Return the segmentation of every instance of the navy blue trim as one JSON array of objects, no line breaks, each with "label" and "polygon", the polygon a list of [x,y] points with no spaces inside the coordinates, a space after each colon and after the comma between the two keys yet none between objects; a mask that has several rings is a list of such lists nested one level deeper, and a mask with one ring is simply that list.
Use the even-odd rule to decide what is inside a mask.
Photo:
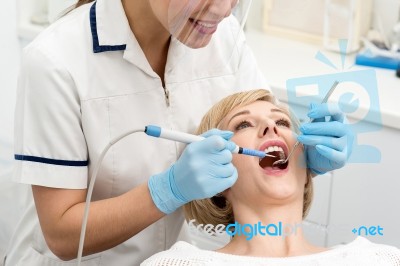
[{"label": "navy blue trim", "polygon": [[40,157],[33,156],[21,155],[15,154],[15,160],[27,161],[43,163],[48,164],[58,165],[67,166],[79,166],[77,167],[84,166],[88,166],[88,161],[74,161],[62,160],[52,159]]},{"label": "navy blue trim", "polygon": [[95,53],[99,53],[109,51],[116,51],[125,50],[126,48],[126,44],[122,45],[112,45],[114,46],[108,45],[99,45],[99,42],[97,30],[96,6],[96,2],[95,1],[90,10],[90,24],[92,36],[93,44],[93,52]]}]

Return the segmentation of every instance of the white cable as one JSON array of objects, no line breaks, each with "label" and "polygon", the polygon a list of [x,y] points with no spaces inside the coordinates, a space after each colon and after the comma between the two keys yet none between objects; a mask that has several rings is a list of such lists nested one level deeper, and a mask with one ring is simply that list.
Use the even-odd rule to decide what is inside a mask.
[{"label": "white cable", "polygon": [[105,155],[112,146],[119,141],[128,136],[134,133],[144,132],[144,129],[135,129],[127,132],[117,137],[110,141],[108,145],[104,148],[99,157],[92,173],[86,199],[84,215],[82,223],[81,232],[80,236],[78,252],[77,261],[77,265],[80,266],[81,264],[83,250],[84,240],[85,236],[88,217],[90,207],[90,203],[93,190],[95,181],[97,174]]}]

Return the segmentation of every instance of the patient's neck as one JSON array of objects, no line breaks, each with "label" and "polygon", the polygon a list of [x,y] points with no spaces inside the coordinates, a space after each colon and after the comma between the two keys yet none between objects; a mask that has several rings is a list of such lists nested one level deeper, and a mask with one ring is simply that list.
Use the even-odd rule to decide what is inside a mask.
[{"label": "patient's neck", "polygon": [[[245,235],[236,233],[230,243],[223,248],[217,251],[219,252],[246,256],[269,257],[282,257],[308,255],[326,250],[312,245],[304,238],[302,227],[302,206],[296,206],[295,203],[291,205],[265,207],[262,211],[249,208],[249,206],[234,207],[235,219],[237,223],[236,232],[240,230],[238,225],[242,226],[246,224],[252,225],[253,234],[249,234]],[[256,223],[257,225],[257,234],[254,233]],[[260,229],[263,234],[265,235],[260,234]]]}]

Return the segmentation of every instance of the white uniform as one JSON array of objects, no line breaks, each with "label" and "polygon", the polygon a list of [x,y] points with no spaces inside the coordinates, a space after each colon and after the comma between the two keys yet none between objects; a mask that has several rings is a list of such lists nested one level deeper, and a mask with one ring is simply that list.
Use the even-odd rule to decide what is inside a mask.
[{"label": "white uniform", "polygon": [[[185,132],[193,132],[203,115],[217,100],[238,90],[266,88],[266,84],[256,65],[254,57],[248,47],[235,50],[229,65],[218,71],[209,72],[212,60],[232,46],[230,29],[221,24],[207,48],[195,50],[182,46],[175,38],[171,42],[165,73],[165,92],[158,74],[153,71],[130,28],[121,3],[117,1],[98,0],[96,4],[91,3],[78,8],[49,27],[24,50],[22,66],[17,95],[15,139],[16,167],[14,179],[18,182],[58,188],[77,189],[86,188],[93,163],[97,161],[100,153],[110,140],[131,129],[143,129],[148,123]],[[122,140],[111,148],[104,160],[95,184],[93,201],[117,196],[148,180],[151,175],[162,172],[177,160],[184,146],[167,140],[153,138],[140,133]],[[127,241],[112,249],[84,258],[84,265],[138,265],[153,254],[167,249],[175,242],[184,219],[180,210],[153,224]],[[32,198],[27,207],[26,212],[14,235],[7,258],[6,265],[68,265],[51,253],[44,240]],[[237,47],[245,45],[243,34]]]}]

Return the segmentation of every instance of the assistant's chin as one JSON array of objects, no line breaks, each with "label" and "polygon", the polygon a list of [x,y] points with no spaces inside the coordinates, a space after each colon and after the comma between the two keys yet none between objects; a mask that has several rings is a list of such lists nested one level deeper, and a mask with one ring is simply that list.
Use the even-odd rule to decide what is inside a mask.
[{"label": "assistant's chin", "polygon": [[189,39],[184,42],[180,41],[183,43],[188,47],[192,49],[198,49],[206,47],[210,42],[210,39],[205,40],[201,40],[201,41],[197,39],[195,40],[191,40]]}]

